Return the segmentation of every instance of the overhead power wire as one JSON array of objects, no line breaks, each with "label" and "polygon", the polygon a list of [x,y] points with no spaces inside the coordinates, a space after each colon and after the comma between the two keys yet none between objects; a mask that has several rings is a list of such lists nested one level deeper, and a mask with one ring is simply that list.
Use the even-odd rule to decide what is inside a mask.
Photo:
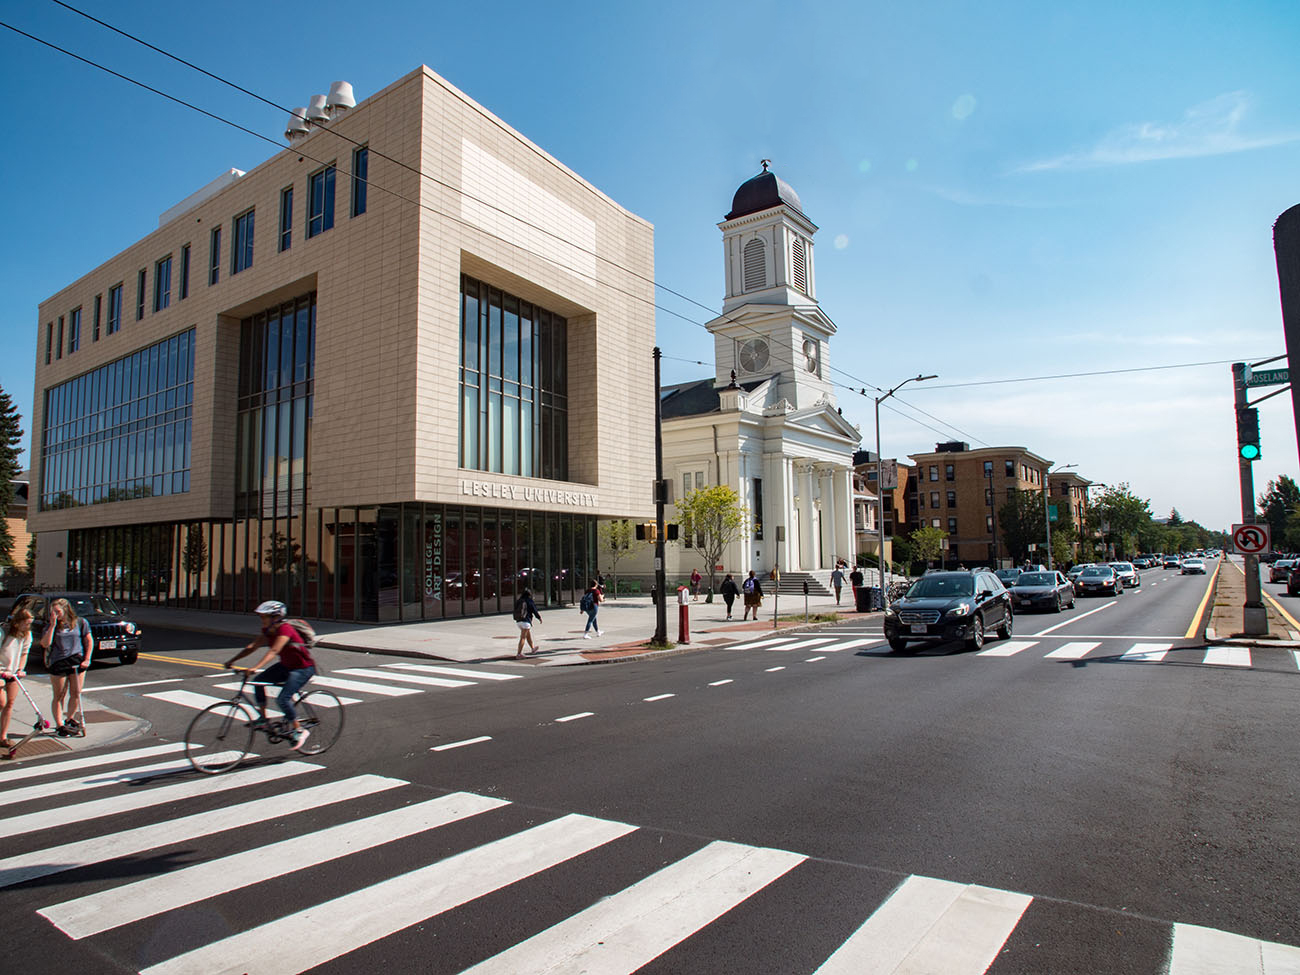
[{"label": "overhead power wire", "polygon": [[931,391],[939,389],[949,389],[1028,382],[1050,381],[1060,379],[1089,377],[1201,367],[1234,363],[1242,359],[1228,359],[1197,362],[1113,369],[1017,378],[974,381],[962,383],[939,384],[922,387],[916,387],[914,391]]},{"label": "overhead power wire", "polygon": [[[757,336],[767,337],[748,324],[716,311],[711,307],[613,260],[572,242],[558,234],[448,183],[429,173],[384,153],[374,145],[366,145],[332,128],[322,127],[326,131],[358,148],[364,145],[377,156],[405,169],[415,175],[466,197],[612,267],[729,322],[743,327]],[[105,28],[277,110],[292,115],[293,111],[265,97],[61,0],[51,0],[56,4]],[[286,148],[282,143],[37,37],[1,21],[1,26],[114,76],[276,146],[280,150]],[[423,203],[386,188],[366,178],[364,182],[383,192],[449,219],[543,259],[578,276],[594,280],[592,276],[546,255],[538,254],[519,244]],[[607,287],[698,327],[704,324],[637,294],[607,283]],[[882,393],[882,388],[835,366],[829,370]],[[944,420],[927,413],[930,418],[949,426]],[[321,165],[326,161],[302,154]],[[793,368],[795,363],[792,358],[782,363]],[[986,442],[970,434],[962,434],[981,443]]]}]

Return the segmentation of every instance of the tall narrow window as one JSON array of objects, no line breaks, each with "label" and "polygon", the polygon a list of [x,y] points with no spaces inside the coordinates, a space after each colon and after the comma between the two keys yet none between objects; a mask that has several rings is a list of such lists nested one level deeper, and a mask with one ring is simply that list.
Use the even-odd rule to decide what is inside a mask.
[{"label": "tall narrow window", "polygon": [[82,309],[79,307],[70,312],[69,317],[68,342],[68,350],[69,354],[78,351],[80,344]]},{"label": "tall narrow window", "polygon": [[169,254],[167,257],[157,262],[155,266],[154,291],[153,311],[156,313],[170,306],[172,258]]},{"label": "tall narrow window", "polygon": [[806,251],[803,239],[795,237],[792,250],[793,278],[794,286],[801,292],[807,294]]},{"label": "tall narrow window", "polygon": [[123,284],[119,283],[109,289],[108,308],[106,333],[110,335],[120,331],[122,315],[122,300]]},{"label": "tall narrow window", "polygon": [[137,285],[136,320],[139,321],[143,319],[145,312],[145,301],[147,270],[143,268],[138,271]]},{"label": "tall narrow window", "polygon": [[64,316],[59,316],[57,320],[57,332],[56,355],[56,359],[61,359],[63,356],[63,346],[65,330],[65,320]]},{"label": "tall narrow window", "polygon": [[753,238],[745,245],[743,251],[743,273],[744,291],[749,292],[763,289],[767,285],[766,274],[766,259],[764,243],[760,238]]},{"label": "tall narrow window", "polygon": [[280,202],[280,220],[279,251],[283,252],[288,250],[291,246],[293,206],[293,187],[289,186],[282,190]]},{"label": "tall narrow window", "polygon": [[45,361],[46,365],[51,364],[53,348],[53,322],[48,322],[47,327]]},{"label": "tall narrow window", "polygon": [[336,167],[331,165],[309,176],[308,185],[309,192],[308,207],[307,237],[311,238],[333,227],[334,223],[334,206]]},{"label": "tall narrow window", "polygon": [[92,341],[98,341],[100,337],[102,305],[102,294],[95,296],[93,308],[93,324]]},{"label": "tall narrow window", "polygon": [[753,508],[751,514],[753,525],[753,536],[755,540],[763,540],[763,483],[761,478],[752,478],[752,502]]},{"label": "tall narrow window", "polygon": [[366,212],[368,179],[368,147],[363,146],[353,151],[351,216],[356,217]]},{"label": "tall narrow window", "polygon": [[249,211],[235,218],[233,222],[232,237],[231,270],[232,276],[251,266],[253,262],[254,224],[254,210]]},{"label": "tall narrow window", "polygon": [[212,228],[210,236],[209,286],[218,284],[219,278],[221,243],[221,227]]},{"label": "tall narrow window", "polygon": [[179,291],[179,299],[184,301],[189,295],[189,286],[190,264],[191,245],[187,243],[181,248],[179,281],[178,285]]}]

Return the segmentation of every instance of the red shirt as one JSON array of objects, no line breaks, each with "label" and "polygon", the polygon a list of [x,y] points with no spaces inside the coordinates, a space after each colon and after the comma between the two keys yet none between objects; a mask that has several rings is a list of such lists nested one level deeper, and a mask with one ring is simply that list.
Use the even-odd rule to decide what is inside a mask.
[{"label": "red shirt", "polygon": [[315,666],[313,658],[298,632],[288,624],[283,622],[272,629],[263,631],[268,643],[273,645],[278,637],[285,636],[289,639],[279,653],[280,660],[290,671]]}]

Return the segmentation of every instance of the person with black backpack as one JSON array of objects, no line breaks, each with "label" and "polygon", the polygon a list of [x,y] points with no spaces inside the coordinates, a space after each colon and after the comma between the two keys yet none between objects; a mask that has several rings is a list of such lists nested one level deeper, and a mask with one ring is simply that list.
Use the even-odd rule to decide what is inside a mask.
[{"label": "person with black backpack", "polygon": [[254,691],[262,725],[267,722],[265,685],[274,684],[282,686],[276,702],[293,731],[293,749],[298,750],[306,743],[309,732],[301,727],[293,703],[294,695],[316,674],[316,666],[309,647],[315,636],[314,632],[302,633],[286,620],[287,608],[283,602],[272,600],[261,603],[255,611],[261,621],[261,634],[224,665],[231,669],[237,660],[263,646],[269,647],[262,658],[252,669],[261,671],[257,676]]},{"label": "person with black backpack", "polygon": [[587,622],[584,631],[584,639],[591,639],[591,629],[595,629],[597,637],[602,635],[597,622],[597,616],[600,604],[603,600],[603,595],[599,583],[595,580],[591,580],[587,589],[581,599],[579,605],[579,610],[587,614]]},{"label": "person with black backpack", "polygon": [[520,593],[514,604],[514,618],[520,632],[516,655],[516,659],[523,658],[525,641],[530,646],[530,652],[536,652],[537,648],[534,642],[532,634],[532,622],[534,618],[540,622],[541,617],[533,600],[530,589],[524,588]]}]

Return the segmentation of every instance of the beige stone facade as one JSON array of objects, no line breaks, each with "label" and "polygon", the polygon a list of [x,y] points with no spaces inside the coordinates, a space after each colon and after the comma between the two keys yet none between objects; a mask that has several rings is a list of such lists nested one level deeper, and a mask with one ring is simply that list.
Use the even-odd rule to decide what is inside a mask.
[{"label": "beige stone facade", "polygon": [[[104,526],[229,520],[235,516],[236,408],[241,319],[300,295],[316,293],[316,319],[308,503],[313,508],[418,502],[608,517],[648,518],[653,470],[653,229],[429,69],[422,66],[295,143],[40,303],[32,450],[32,497],[41,498],[44,390],[174,334],[195,329],[190,490],[164,496],[43,510],[33,502],[28,523],[39,536]],[[569,479],[562,481],[462,469],[460,465],[460,318],[462,273],[568,319]],[[333,228],[307,237],[308,176],[330,163],[337,167]],[[252,265],[232,274],[233,220],[251,209],[257,214]],[[353,217],[352,155],[358,143],[369,148],[365,213]],[[66,335],[47,363],[47,335],[80,307],[80,348],[70,352]],[[122,328],[111,336],[92,311],[121,282]],[[173,256],[170,306],[155,313],[151,300],[158,260]],[[64,569],[52,555],[66,545],[40,545],[41,580],[62,583]],[[280,249],[281,193],[290,186],[295,194],[290,247]],[[209,283],[210,234],[223,228],[216,283]],[[136,320],[136,281],[143,268],[147,282],[143,318]],[[189,245],[188,297],[180,298],[179,261]]]}]

